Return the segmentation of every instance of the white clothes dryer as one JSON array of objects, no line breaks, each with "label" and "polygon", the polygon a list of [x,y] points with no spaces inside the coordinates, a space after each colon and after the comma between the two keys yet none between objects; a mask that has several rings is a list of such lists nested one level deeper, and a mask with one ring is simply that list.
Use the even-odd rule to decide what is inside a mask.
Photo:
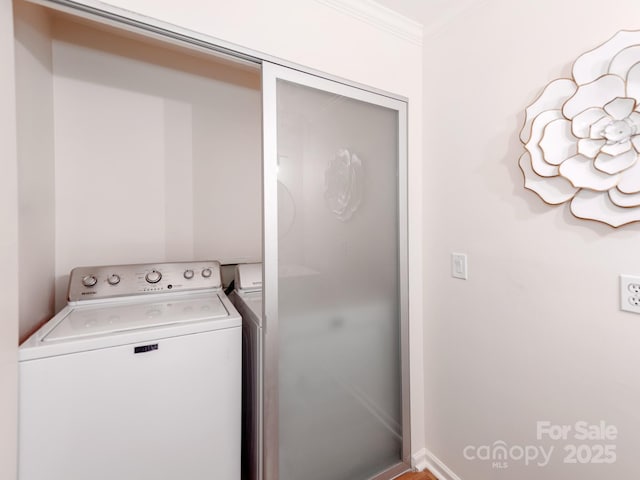
[{"label": "white clothes dryer", "polygon": [[237,264],[235,276],[235,289],[229,297],[242,317],[242,377],[243,389],[242,438],[242,463],[243,467],[242,476],[243,480],[263,480],[262,468],[263,450],[262,446],[263,424],[263,328],[263,276],[261,263]]}]

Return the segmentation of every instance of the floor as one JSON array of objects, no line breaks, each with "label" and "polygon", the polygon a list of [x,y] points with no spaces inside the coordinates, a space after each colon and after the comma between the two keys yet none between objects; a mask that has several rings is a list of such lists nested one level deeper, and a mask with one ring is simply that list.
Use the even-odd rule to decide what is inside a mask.
[{"label": "floor", "polygon": [[437,480],[436,477],[427,471],[423,472],[419,472],[417,473],[413,472],[404,474],[397,478],[396,480]]}]

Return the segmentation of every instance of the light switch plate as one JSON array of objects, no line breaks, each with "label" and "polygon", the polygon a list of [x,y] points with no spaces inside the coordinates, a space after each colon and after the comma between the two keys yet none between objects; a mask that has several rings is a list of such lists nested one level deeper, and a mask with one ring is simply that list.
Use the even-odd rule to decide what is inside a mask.
[{"label": "light switch plate", "polygon": [[451,273],[452,277],[467,280],[468,278],[467,255],[463,253],[451,253]]}]

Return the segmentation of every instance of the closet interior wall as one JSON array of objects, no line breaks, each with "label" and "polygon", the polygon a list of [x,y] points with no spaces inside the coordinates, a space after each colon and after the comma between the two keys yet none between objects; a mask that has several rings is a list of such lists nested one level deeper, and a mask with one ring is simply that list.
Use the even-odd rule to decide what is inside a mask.
[{"label": "closet interior wall", "polygon": [[75,266],[212,259],[228,264],[261,260],[261,99],[259,66],[218,57],[72,17],[21,1],[14,1],[18,151],[20,335],[21,341],[64,305],[69,271]]}]

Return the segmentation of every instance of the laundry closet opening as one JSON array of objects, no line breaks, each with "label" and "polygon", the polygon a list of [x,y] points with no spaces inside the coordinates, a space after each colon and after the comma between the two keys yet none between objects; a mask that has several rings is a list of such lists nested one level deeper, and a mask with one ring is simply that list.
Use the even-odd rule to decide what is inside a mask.
[{"label": "laundry closet opening", "polygon": [[262,299],[245,359],[254,369],[242,368],[256,396],[245,396],[245,412],[254,413],[243,437],[253,440],[249,462],[254,478],[283,479],[392,478],[408,469],[411,453],[409,404],[407,102],[390,93],[378,92],[255,53],[231,54],[231,49],[171,25],[125,11],[72,10],[83,2],[47,2],[74,15],[15,0],[19,213],[20,339],[24,339],[64,306],[69,272],[77,266],[144,264],[177,261],[217,260],[231,267],[239,263],[263,263]]},{"label": "laundry closet opening", "polygon": [[224,264],[261,261],[262,250],[261,155],[261,65],[159,40],[16,0],[14,4],[16,47],[17,120],[19,160],[20,310],[20,337],[25,337],[65,305],[69,271],[76,266],[215,259]]}]

